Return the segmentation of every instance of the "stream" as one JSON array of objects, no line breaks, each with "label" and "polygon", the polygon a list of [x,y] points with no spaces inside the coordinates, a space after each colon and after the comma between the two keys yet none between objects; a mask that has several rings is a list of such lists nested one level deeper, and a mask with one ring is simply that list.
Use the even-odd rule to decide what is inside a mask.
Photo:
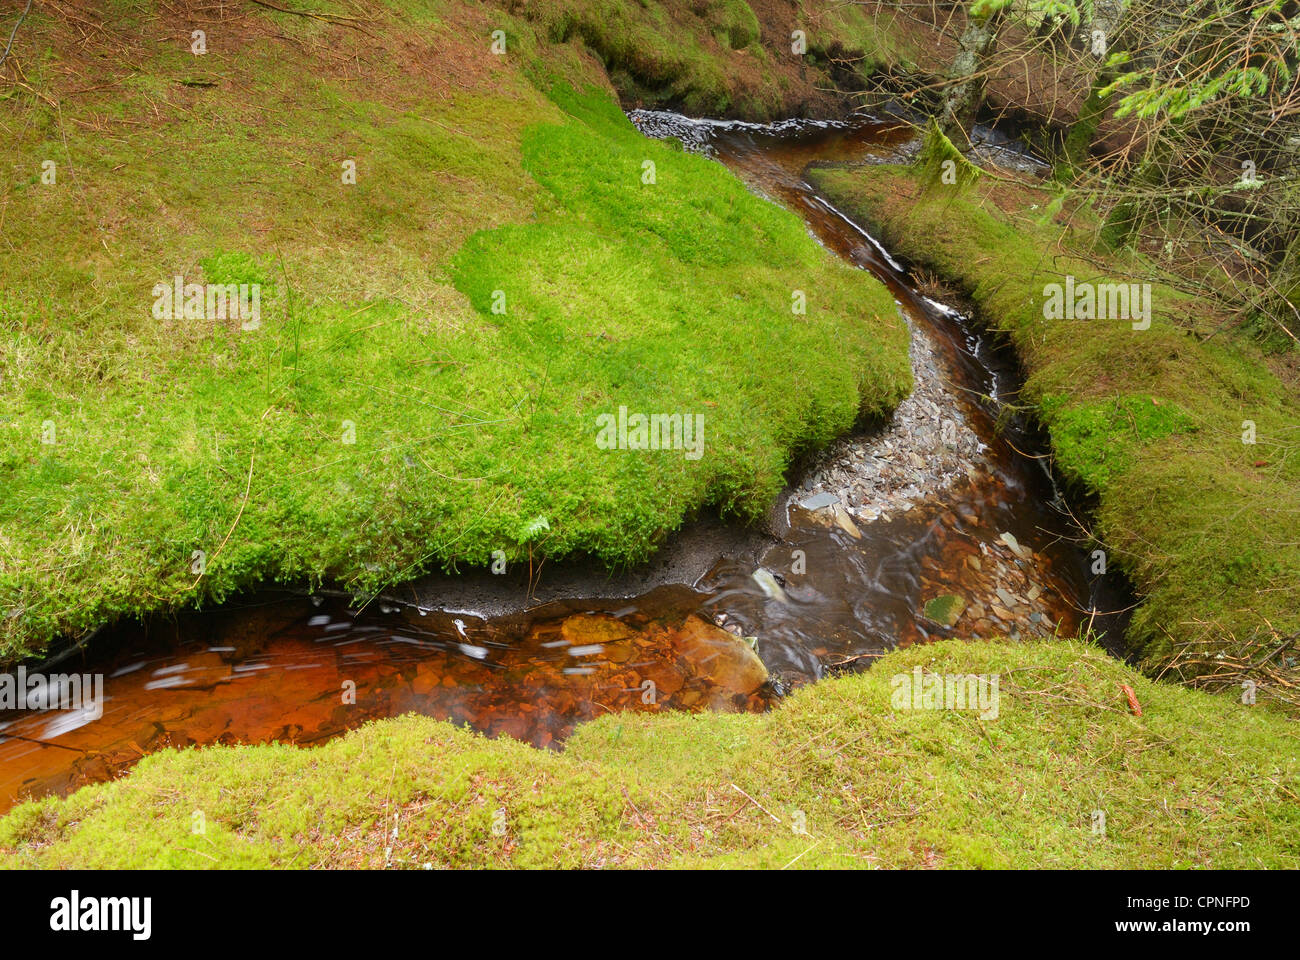
[{"label": "stream", "polygon": [[[798,213],[821,244],[886,283],[910,329],[916,389],[886,424],[843,440],[794,472],[768,531],[747,534],[725,548],[705,539],[703,567],[685,576],[605,578],[598,591],[552,585],[549,599],[514,581],[510,603],[448,602],[446,578],[387,594],[359,610],[343,595],[258,594],[206,611],[118,624],[99,632],[89,654],[71,647],[37,671],[103,674],[102,711],[35,711],[0,723],[0,811],[27,797],[61,793],[116,777],[150,751],[198,744],[280,742],[315,745],[370,720],[414,711],[547,747],[558,747],[579,722],[623,710],[766,710],[796,686],[837,672],[862,669],[889,650],[935,638],[1048,637],[1094,627],[1113,654],[1122,655],[1124,586],[1090,573],[1090,558],[1041,454],[1045,444],[1031,425],[1001,409],[1022,382],[1013,358],[960,313],[915,290],[906,269],[803,179],[810,163],[878,162],[903,155],[913,131],[893,121],[747,123],[693,120],[667,112],[633,111],[630,118],[649,137],[671,136],[725,164],[752,189]],[[752,639],[754,653],[723,633]]]}]

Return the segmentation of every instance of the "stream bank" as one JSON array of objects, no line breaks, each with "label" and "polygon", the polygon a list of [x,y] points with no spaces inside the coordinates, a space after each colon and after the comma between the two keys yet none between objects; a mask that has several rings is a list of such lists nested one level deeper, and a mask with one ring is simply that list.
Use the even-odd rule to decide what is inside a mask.
[{"label": "stream bank", "polygon": [[[20,807],[0,820],[0,856],[12,867],[555,868],[679,867],[828,869],[897,868],[1297,868],[1300,835],[1293,799],[1300,787],[1294,724],[1269,710],[1151,680],[1092,646],[1069,641],[1011,643],[944,640],[893,652],[867,672],[812,683],[764,714],[625,713],[579,725],[563,751],[538,750],[507,737],[491,740],[418,714],[371,724],[310,750],[282,744],[159,752],[144,759],[126,778]],[[966,711],[898,709],[891,703],[895,684],[918,672],[1002,677],[997,719]],[[1130,711],[1123,687],[1130,687],[1143,715]]]},{"label": "stream bank", "polygon": [[[484,53],[495,14],[469,4],[376,13],[365,33],[251,6],[234,11],[201,69],[176,70],[193,24],[184,8],[74,3],[103,28],[89,38],[57,17],[28,20],[9,66],[51,50],[28,92],[7,99],[16,148],[37,159],[57,123],[82,204],[30,182],[7,196],[7,232],[49,255],[2,263],[17,369],[0,384],[18,416],[2,421],[6,478],[3,645],[11,653],[117,618],[101,654],[71,648],[62,664],[110,672],[107,728],[30,716],[37,740],[79,738],[80,750],[11,736],[17,797],[76,786],[65,765],[32,759],[70,752],[86,789],[21,805],[0,823],[0,848],[12,865],[73,866],[1296,866],[1294,730],[1271,712],[1150,682],[1089,643],[958,641],[1063,608],[1062,629],[1100,605],[1068,527],[1027,522],[1018,508],[1057,502],[1041,461],[1007,461],[995,435],[981,440],[979,404],[957,416],[940,384],[953,379],[961,396],[1000,395],[985,365],[967,382],[950,373],[985,350],[960,322],[950,330],[959,350],[887,322],[889,298],[831,268],[807,283],[812,248],[789,215],[775,216],[705,166],[634,137],[608,102],[538,91],[556,79],[604,83],[601,65],[574,35],[513,23],[512,57]],[[571,316],[549,310],[547,284],[576,258],[603,270],[562,276],[566,290],[627,292],[618,279],[688,276],[670,309],[748,302],[692,332],[705,345],[653,401],[712,383],[736,426],[808,389],[817,401],[769,420],[761,457],[740,446],[722,486],[668,472],[634,485],[615,475],[566,491],[567,514],[549,515],[562,546],[598,541],[616,561],[660,543],[681,505],[715,500],[762,515],[775,497],[786,455],[847,431],[855,401],[884,414],[906,394],[906,347],[922,389],[883,437],[866,430],[793,475],[768,530],[735,536],[702,522],[697,549],[625,579],[550,563],[528,570],[543,493],[584,465],[590,437],[569,445],[538,400],[582,401],[534,359],[537,335],[588,337],[590,316],[658,315],[637,296],[599,298]],[[705,622],[757,639],[772,681],[724,714],[687,713],[714,699],[709,671],[678,671],[683,710],[642,710],[644,688],[621,670],[677,666]],[[151,323],[139,292],[180,271],[213,282],[259,278],[293,287],[256,340],[215,324]],[[1268,551],[1257,558],[1221,534],[1239,515],[1218,496],[1205,592],[1239,576],[1267,602],[1284,598],[1287,538],[1247,517]],[[914,673],[1002,677],[1000,716],[896,708],[892,685]],[[839,321],[782,344],[777,363],[697,370],[786,329],[791,281],[838,299]],[[259,581],[318,582],[324,575],[358,585],[347,597],[247,598],[201,616],[122,623],[126,612],[209,603]],[[429,560],[478,566],[500,547],[517,548],[505,577],[483,575],[461,603],[446,580],[425,580],[421,597],[368,591]],[[466,238],[505,227],[535,256],[522,311],[505,322],[485,307],[504,248]],[[600,349],[633,343],[611,368],[579,357],[570,379],[622,386],[665,338],[629,325],[590,337]],[[765,51],[703,43],[708,55],[684,63],[677,38],[658,38],[669,83],[703,86],[714,63],[751,69]],[[499,525],[484,535],[481,465],[531,439]],[[777,163],[755,174],[817,221],[833,215]],[[1262,421],[1270,452],[1251,463],[1294,478],[1285,443],[1289,407]],[[1148,469],[1133,492],[1176,516],[1180,461],[1164,476]],[[449,467],[435,455],[460,452],[526,403],[531,430],[486,443]],[[1090,409],[1073,463],[1114,467]],[[785,49],[789,4],[759,5],[763,47]],[[854,260],[890,260],[861,230],[831,225]],[[640,179],[648,155],[688,190],[647,194]],[[180,230],[141,220],[141,198],[165,197]],[[338,153],[357,157],[361,190],[339,193]],[[702,196],[743,211],[700,227]],[[1245,365],[1215,381],[1258,398]],[[1007,239],[975,218],[964,224],[991,250]],[[1164,341],[1137,364],[1171,376]],[[192,551],[203,546],[213,560],[197,592]],[[1151,413],[1125,399],[1101,423]],[[752,715],[770,695],[799,686],[779,709]],[[648,49],[625,41],[612,75]],[[636,256],[597,260],[613,236]],[[528,615],[519,636],[498,628],[511,611]],[[456,445],[425,433],[434,409]],[[640,616],[644,645],[615,634]],[[642,230],[649,208],[673,245]],[[746,128],[719,131],[744,155]],[[1275,483],[1276,520],[1294,501]],[[1113,824],[1108,838],[1092,831],[1099,809]],[[529,611],[551,589],[562,606]],[[751,267],[730,285],[718,266]],[[123,61],[145,82],[120,83]]]},{"label": "stream bank", "polygon": [[[1020,402],[1033,407],[1049,434],[1053,464],[1079,500],[1095,503],[1093,535],[1110,566],[1124,570],[1141,598],[1130,633],[1132,646],[1152,674],[1238,694],[1243,684],[1292,711],[1300,709],[1294,690],[1300,677],[1300,545],[1291,534],[1300,520],[1300,458],[1295,456],[1300,409],[1300,383],[1283,357],[1265,355],[1245,336],[1225,331],[1226,319],[1171,278],[1165,266],[1127,252],[1101,252],[1095,247],[1095,224],[1086,208],[1061,209],[1057,195],[1022,179],[985,178],[967,190],[941,186],[926,192],[914,167],[895,163],[830,167],[811,172],[817,188],[897,250],[968,295],[991,326],[1012,345],[1027,371]],[[1048,318],[1047,292],[1077,279],[1082,287],[1107,281],[1146,284],[1151,317]]]},{"label": "stream bank", "polygon": [[894,258],[814,191],[803,172],[815,160],[889,156],[906,145],[907,131],[894,123],[865,119],[837,123],[727,124],[641,111],[632,117],[648,133],[677,137],[729,165],[752,189],[801,213],[820,242],[887,285],[909,330],[915,392],[888,418],[804,461],[760,528],[700,521],[685,529],[651,565],[614,577],[581,564],[509,564],[504,572],[424,578],[357,603],[345,597],[249,598],[216,611],[124,625],[98,638],[90,661],[72,651],[59,667],[108,674],[105,716],[80,722],[28,716],[6,725],[0,765],[8,798],[68,789],[118,775],[145,754],[166,747],[260,741],[314,745],[368,721],[412,710],[542,746],[559,746],[579,722],[618,710],[761,710],[811,679],[863,669],[892,650],[947,637],[1024,640],[1074,634],[1089,626],[1116,653],[1122,652],[1121,585],[1091,574],[1068,508],[1034,450],[1039,440],[1028,423],[1006,415],[1004,400],[1018,390],[1016,365],[959,313],[917,292]]}]

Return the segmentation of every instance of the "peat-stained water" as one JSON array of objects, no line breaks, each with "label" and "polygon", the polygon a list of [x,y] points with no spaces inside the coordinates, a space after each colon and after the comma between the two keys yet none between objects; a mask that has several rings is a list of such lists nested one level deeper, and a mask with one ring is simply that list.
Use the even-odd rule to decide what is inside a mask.
[{"label": "peat-stained water", "polygon": [[359,613],[337,598],[263,598],[230,605],[219,611],[122,627],[104,639],[91,664],[69,659],[48,670],[49,674],[103,673],[102,717],[94,710],[29,712],[3,723],[0,744],[0,809],[7,809],[17,798],[61,792],[116,776],[147,753],[167,747],[276,741],[314,745],[370,720],[415,712],[466,724],[493,736],[508,735],[542,748],[560,743],[579,722],[619,711],[697,710],[762,711],[770,698],[761,661],[738,640],[691,613],[701,597],[680,587],[663,589],[609,614],[566,603],[548,605],[526,618],[486,621],[472,616],[381,604]]},{"label": "peat-stained water", "polygon": [[[63,711],[0,715],[0,811],[16,801],[114,777],[150,751],[194,744],[280,742],[315,745],[369,720],[414,711],[544,746],[557,746],[581,721],[620,710],[765,710],[777,689],[840,669],[861,669],[889,649],[935,637],[1073,634],[1102,597],[1042,462],[1023,453],[1038,442],[1014,417],[995,430],[998,401],[1018,383],[1014,366],[976,334],[965,318],[913,290],[902,267],[803,179],[808,163],[886,157],[911,135],[896,124],[865,120],[842,124],[787,123],[765,127],[691,120],[671,114],[636,112],[632,118],[648,135],[674,136],[717,157],[757,191],[801,214],[822,244],[886,282],[913,329],[913,364],[926,395],[909,415],[946,419],[941,451],[906,444],[921,421],[900,422],[849,442],[810,468],[786,507],[790,528],[762,555],[759,567],[724,556],[698,585],[662,588],[624,603],[565,601],[494,619],[379,601],[358,612],[337,598],[253,598],[210,612],[117,626],[98,638],[89,661],[69,656],[48,671],[104,674],[103,716]],[[756,642],[757,652],[778,682],[766,683],[741,641],[722,643],[715,623]],[[949,427],[976,435],[972,450],[947,443]],[[908,469],[909,498],[882,494]],[[959,468],[940,475],[917,451],[939,464],[961,453]]]}]

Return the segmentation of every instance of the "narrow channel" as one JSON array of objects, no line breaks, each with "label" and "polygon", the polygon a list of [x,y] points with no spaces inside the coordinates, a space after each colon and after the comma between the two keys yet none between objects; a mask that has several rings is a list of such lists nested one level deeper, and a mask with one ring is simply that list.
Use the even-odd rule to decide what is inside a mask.
[{"label": "narrow channel", "polygon": [[[319,743],[369,720],[415,711],[545,747],[557,747],[579,722],[622,710],[765,710],[793,687],[839,671],[862,669],[891,649],[935,638],[1073,635],[1089,624],[1119,653],[1122,627],[1115,584],[1090,572],[1089,557],[1031,426],[1002,408],[1021,383],[1013,360],[961,313],[917,291],[904,267],[816,192],[803,176],[811,163],[876,162],[899,155],[913,134],[894,120],[759,125],[693,120],[670,113],[636,111],[631,119],[648,136],[673,136],[724,163],[751,188],[801,215],[823,245],[887,284],[910,328],[916,389],[890,421],[843,440],[795,472],[772,529],[756,550],[721,551],[704,576],[638,593],[614,580],[598,599],[577,595],[535,604],[524,591],[509,613],[410,601],[394,593],[358,609],[336,595],[258,595],[210,611],[115,625],[98,635],[88,653],[69,647],[51,670],[104,674],[103,713],[27,713],[0,725],[0,806],[116,777],[155,749],[219,743]],[[752,664],[716,642],[719,628],[751,640],[770,677],[757,688]]]}]

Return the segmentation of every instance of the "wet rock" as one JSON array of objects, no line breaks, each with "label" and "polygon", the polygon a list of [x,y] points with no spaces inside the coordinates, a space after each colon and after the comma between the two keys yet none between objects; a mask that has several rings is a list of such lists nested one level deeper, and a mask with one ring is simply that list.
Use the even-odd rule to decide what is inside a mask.
[{"label": "wet rock", "polygon": [[690,616],[676,633],[677,647],[682,657],[697,675],[706,675],[715,688],[727,694],[741,693],[747,695],[755,693],[768,679],[767,669],[749,644],[695,616]]},{"label": "wet rock", "polygon": [[839,497],[833,493],[823,492],[808,498],[800,502],[800,506],[807,510],[811,511],[838,504],[839,502]]},{"label": "wet rock", "polygon": [[631,637],[633,632],[630,628],[611,616],[579,614],[566,618],[561,627],[561,637],[572,647],[584,647],[610,644]]},{"label": "wet rock", "polygon": [[862,534],[849,515],[842,507],[837,505],[833,508],[836,521],[839,527],[856,539],[860,539]]},{"label": "wet rock", "polygon": [[147,750],[164,731],[164,729],[161,724],[151,722],[141,727],[137,731],[131,738],[131,742],[143,750]]},{"label": "wet rock", "polygon": [[1000,538],[1017,557],[1023,560],[1031,560],[1033,556],[1033,552],[1020,544],[1015,536],[1009,532],[1004,532],[1000,534]]},{"label": "wet rock", "polygon": [[617,664],[625,663],[630,659],[633,653],[633,646],[631,642],[625,640],[608,644],[604,646],[604,656],[609,662]]},{"label": "wet rock", "polygon": [[752,578],[760,587],[768,598],[776,600],[782,603],[788,603],[788,598],[780,585],[769,571],[760,568],[752,573]]},{"label": "wet rock", "polygon": [[413,693],[420,696],[427,696],[440,687],[443,680],[441,672],[435,669],[432,664],[422,664],[410,684]]},{"label": "wet rock", "polygon": [[944,594],[936,597],[927,602],[924,607],[925,616],[939,624],[949,627],[954,626],[961,617],[967,606],[966,601],[961,597],[951,594]]},{"label": "wet rock", "polygon": [[[636,672],[641,681],[649,680],[654,684],[649,702],[660,703],[678,692],[683,687],[685,679],[681,671],[666,663],[656,662],[638,666]],[[644,694],[648,692],[640,682],[633,685]]]}]

